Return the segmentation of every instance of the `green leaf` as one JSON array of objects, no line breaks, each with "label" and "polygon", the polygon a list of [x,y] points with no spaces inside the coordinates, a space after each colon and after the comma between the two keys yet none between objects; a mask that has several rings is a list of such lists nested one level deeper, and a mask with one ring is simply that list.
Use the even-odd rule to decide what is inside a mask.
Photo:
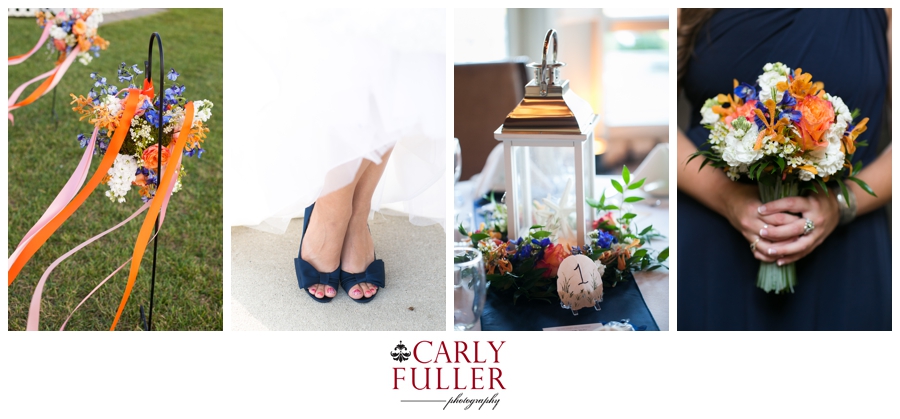
[{"label": "green leaf", "polygon": [[663,262],[664,261],[668,258],[669,254],[669,249],[668,247],[661,251],[657,257],[657,261],[659,262]]},{"label": "green leaf", "polygon": [[863,181],[855,177],[850,176],[848,179],[858,184],[862,189],[868,193],[873,196],[877,196],[871,188]]},{"label": "green leaf", "polygon": [[632,219],[636,217],[636,214],[632,213],[625,213],[621,218],[625,220],[627,220]]},{"label": "green leaf", "polygon": [[630,190],[634,190],[639,188],[644,184],[645,178],[643,178],[638,181],[629,185],[628,188]]},{"label": "green leaf", "polygon": [[816,177],[815,179],[827,196],[828,196],[829,192],[827,186],[821,177]]},{"label": "green leaf", "polygon": [[638,235],[641,236],[645,235],[653,229],[652,225],[651,225],[642,230]]},{"label": "green leaf", "polygon": [[461,233],[462,236],[467,237],[468,235],[468,234],[461,222],[457,230]]},{"label": "green leaf", "polygon": [[549,237],[551,233],[548,231],[539,231],[532,234],[532,237],[538,239]]},{"label": "green leaf", "polygon": [[529,230],[543,229],[544,227],[545,226],[538,225],[534,225],[530,227]]},{"label": "green leaf", "polygon": [[490,236],[486,234],[482,233],[476,233],[471,235],[471,237],[472,243],[476,244],[482,240],[489,238]]},{"label": "green leaf", "polygon": [[853,166],[853,168],[850,175],[852,176],[857,174],[861,169],[862,163],[863,162],[859,161]]},{"label": "green leaf", "polygon": [[621,184],[619,182],[614,179],[612,179],[611,182],[613,186],[619,193],[623,193],[623,188]]},{"label": "green leaf", "polygon": [[624,202],[629,203],[638,202],[644,199],[643,197],[628,197],[624,199]]},{"label": "green leaf", "polygon": [[604,210],[609,211],[615,210],[619,210],[619,207],[614,205],[609,205],[604,208]]},{"label": "green leaf", "polygon": [[661,267],[663,265],[654,265],[648,269],[647,268],[648,273],[649,271],[653,271]]},{"label": "green leaf", "polygon": [[634,258],[638,259],[644,257],[646,254],[647,256],[648,250],[646,249],[640,249],[636,251],[635,251],[633,255]]},{"label": "green leaf", "polygon": [[713,161],[709,159],[705,159],[701,164],[700,169],[699,167],[698,171],[703,169],[703,167]]},{"label": "green leaf", "polygon": [[627,167],[623,165],[622,176],[623,179],[625,184],[628,185],[630,181],[630,173]]},{"label": "green leaf", "polygon": [[777,158],[776,162],[779,167],[779,170],[782,171],[785,169],[785,163],[786,165],[784,158],[780,157]]},{"label": "green leaf", "polygon": [[849,192],[844,182],[839,181],[837,182],[841,189],[841,192],[844,198],[844,202],[849,202]]},{"label": "green leaf", "polygon": [[605,204],[605,189],[604,189],[601,195],[600,201],[599,202],[600,206],[604,206]]}]

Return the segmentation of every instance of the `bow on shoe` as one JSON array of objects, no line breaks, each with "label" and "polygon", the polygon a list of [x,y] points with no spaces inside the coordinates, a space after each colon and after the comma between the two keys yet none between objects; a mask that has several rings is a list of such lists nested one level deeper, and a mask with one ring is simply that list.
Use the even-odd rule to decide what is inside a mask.
[{"label": "bow on shoe", "polygon": [[310,264],[301,258],[297,258],[300,275],[300,283],[303,288],[307,288],[319,284],[328,285],[335,289],[338,287],[341,277],[339,268],[332,272],[328,273],[323,273],[318,271]]},{"label": "bow on shoe", "polygon": [[362,283],[369,283],[375,285],[380,288],[385,288],[385,277],[384,262],[381,260],[374,260],[367,268],[365,272],[352,274],[344,272],[340,279],[342,287],[348,290],[353,286]]}]

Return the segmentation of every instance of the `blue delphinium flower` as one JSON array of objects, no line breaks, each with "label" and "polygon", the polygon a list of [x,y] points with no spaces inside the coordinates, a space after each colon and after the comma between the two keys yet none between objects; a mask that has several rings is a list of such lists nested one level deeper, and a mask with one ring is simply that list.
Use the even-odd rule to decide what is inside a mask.
[{"label": "blue delphinium flower", "polygon": [[81,148],[85,148],[88,144],[88,140],[86,136],[83,134],[78,134],[77,139],[78,140],[81,147]]},{"label": "blue delphinium flower", "polygon": [[143,71],[139,69],[139,68],[137,64],[133,64],[132,67],[132,71],[136,74],[143,74]]},{"label": "blue delphinium flower", "polygon": [[753,100],[757,99],[758,95],[756,89],[752,86],[746,83],[741,83],[740,85],[734,88],[734,94],[742,99],[746,101]]},{"label": "blue delphinium flower", "polygon": [[167,73],[167,78],[172,81],[176,81],[178,77],[180,74],[178,73],[172,68],[168,74]]},{"label": "blue delphinium flower", "polygon": [[600,230],[598,233],[598,237],[596,243],[598,247],[606,249],[610,248],[611,244],[616,243],[617,239],[613,235],[608,232]]},{"label": "blue delphinium flower", "polygon": [[[148,108],[144,114],[145,119],[154,127],[158,126],[159,122],[159,114],[154,108]],[[163,116],[162,121],[163,125],[167,124],[171,116]]]},{"label": "blue delphinium flower", "polygon": [[107,91],[108,94],[112,95],[116,95],[118,92],[118,88],[114,85],[109,85]]}]

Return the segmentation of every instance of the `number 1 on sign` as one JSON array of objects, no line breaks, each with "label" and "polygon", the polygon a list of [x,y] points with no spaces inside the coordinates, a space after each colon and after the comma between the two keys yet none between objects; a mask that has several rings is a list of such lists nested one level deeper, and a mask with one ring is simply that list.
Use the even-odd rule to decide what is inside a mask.
[{"label": "number 1 on sign", "polygon": [[579,270],[579,274],[582,282],[578,283],[577,285],[587,284],[587,281],[584,280],[582,271],[580,268],[580,264],[577,264],[575,270]]}]

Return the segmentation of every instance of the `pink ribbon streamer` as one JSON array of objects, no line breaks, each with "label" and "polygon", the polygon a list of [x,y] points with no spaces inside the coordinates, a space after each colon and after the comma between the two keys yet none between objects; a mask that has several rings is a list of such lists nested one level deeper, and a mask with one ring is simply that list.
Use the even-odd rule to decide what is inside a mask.
[{"label": "pink ribbon streamer", "polygon": [[[33,294],[29,309],[26,330],[35,331],[39,329],[40,304],[45,283],[49,276],[56,267],[66,259],[83,248],[124,225],[146,210],[152,204],[152,200],[146,203],[134,213],[117,225],[91,238],[72,249],[53,262],[44,273],[39,281]],[[110,279],[130,262],[132,258],[121,265],[95,287],[73,310],[61,326],[60,331],[64,330],[68,322],[77,310],[101,287]],[[166,210],[176,182],[172,182],[164,195],[157,194],[154,199],[158,196],[163,200],[160,215],[160,229],[164,221]],[[183,153],[178,153],[174,162],[180,169]],[[151,242],[158,235],[157,231],[150,239]],[[175,180],[179,172],[175,171]]]},{"label": "pink ribbon streamer", "polygon": [[[149,208],[151,202],[149,201],[120,223],[109,229],[89,239],[70,250],[57,259],[45,270],[36,287],[32,297],[29,309],[26,327],[26,331],[38,331],[40,311],[40,305],[44,286],[49,276],[58,265],[66,259],[83,248],[97,240],[121,227]],[[119,270],[117,269],[113,274]]]},{"label": "pink ribbon streamer", "polygon": [[62,211],[65,207],[76,195],[83,185],[89,172],[96,140],[100,128],[96,126],[89,143],[86,147],[80,162],[61,191],[35,225],[30,229],[17,246],[15,250],[8,260],[8,268],[14,263],[24,248],[36,233],[47,223]]},{"label": "pink ribbon streamer", "polygon": [[16,106],[15,104],[21,94],[27,86],[37,81],[45,78],[56,72],[50,85],[46,91],[41,96],[45,95],[53,89],[59,82],[78,54],[74,48],[62,63],[58,66],[58,70],[54,69],[35,78],[18,87],[13,93],[8,100],[8,119],[13,122],[12,110],[22,107],[23,106]]},{"label": "pink ribbon streamer", "polygon": [[41,47],[49,36],[49,32],[52,26],[48,23],[46,23],[43,32],[39,40],[35,46],[31,50],[25,54],[16,58],[12,58],[8,59],[8,65],[16,65],[21,63],[28,59],[32,55]]}]

